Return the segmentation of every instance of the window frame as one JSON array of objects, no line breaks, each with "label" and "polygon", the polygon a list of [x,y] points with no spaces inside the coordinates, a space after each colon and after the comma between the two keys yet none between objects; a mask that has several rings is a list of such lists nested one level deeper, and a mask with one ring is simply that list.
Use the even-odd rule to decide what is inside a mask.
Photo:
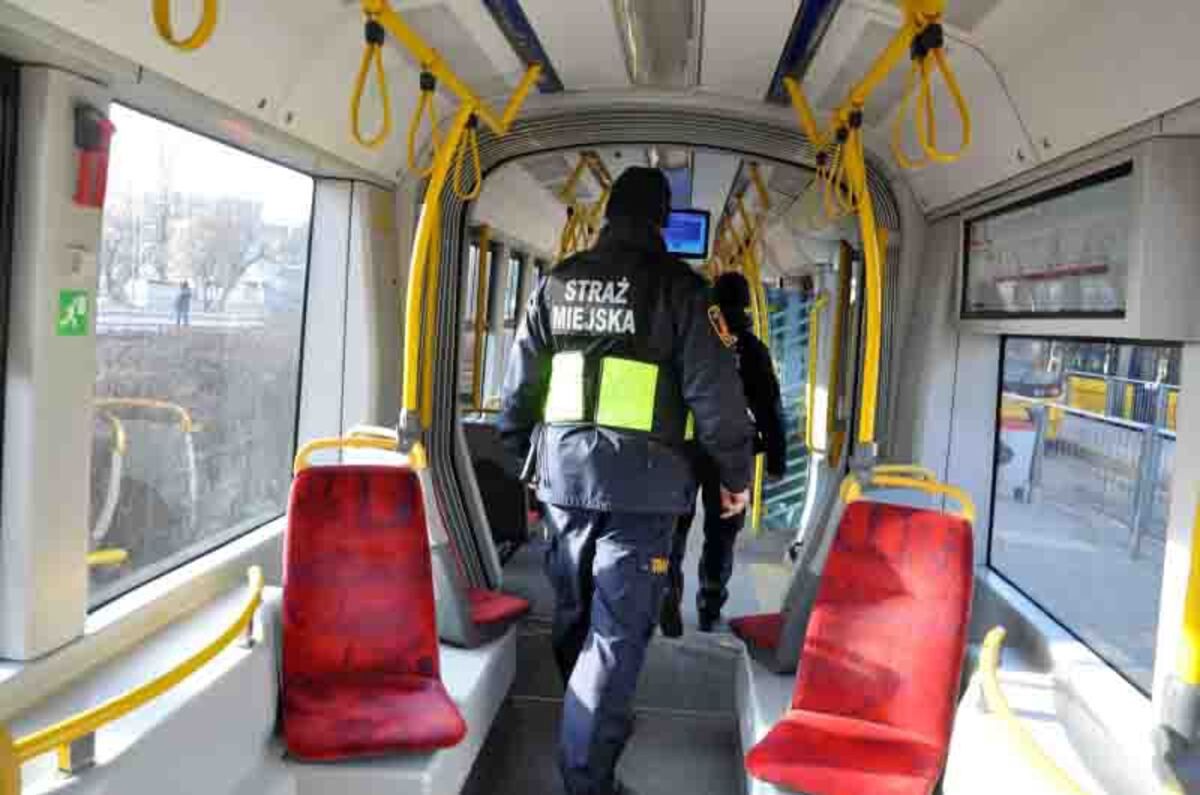
[{"label": "window frame", "polygon": [[[220,138],[187,124],[178,122],[162,114],[114,96],[108,108],[116,106],[276,166],[307,177],[312,183],[306,234],[303,293],[300,297],[300,309],[295,397],[295,416],[292,429],[290,456],[294,458],[299,449],[304,391],[306,338],[309,330],[309,290],[311,282],[314,228],[316,219],[317,189],[321,176],[279,159]],[[188,555],[176,554],[164,559],[169,564],[160,566],[158,562],[146,568],[147,577],[139,573],[126,580],[130,586],[110,592],[106,589],[94,595],[89,586],[86,610],[89,616],[192,564],[259,531],[287,515],[286,499],[278,513],[264,519],[249,519],[196,542],[186,550]],[[347,226],[353,221],[352,201]],[[100,292],[97,283],[96,296]]]},{"label": "window frame", "polygon": [[[1000,420],[1003,402],[1005,362],[1008,342],[1013,339],[1083,343],[1099,343],[1145,347],[1185,347],[1180,342],[1133,338],[1099,337],[1095,338],[1067,335],[1013,333],[999,335],[999,349],[996,393],[991,418],[993,429],[992,459],[990,464],[989,497],[984,564],[987,571],[999,578],[1033,605],[1068,635],[1102,662],[1104,666],[1142,696],[1149,698],[1154,688],[1147,690],[1092,643],[1085,638],[1057,612],[1019,583],[1016,578],[1001,569],[993,558],[998,472],[1002,428]],[[1159,678],[1160,647],[1157,641],[1162,628],[1161,623],[1168,606],[1164,599],[1159,605],[1154,634],[1156,641],[1153,648],[1152,683]],[[1169,549],[1164,554],[1163,581],[1168,577]],[[1174,495],[1173,489],[1168,495],[1168,511]],[[1168,535],[1171,521],[1168,517]],[[1182,394],[1182,378],[1179,387]]]}]

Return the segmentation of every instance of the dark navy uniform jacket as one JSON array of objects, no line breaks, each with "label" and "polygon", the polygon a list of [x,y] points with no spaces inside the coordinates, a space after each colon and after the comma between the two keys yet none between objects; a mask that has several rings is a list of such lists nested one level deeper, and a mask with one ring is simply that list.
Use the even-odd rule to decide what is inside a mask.
[{"label": "dark navy uniform jacket", "polygon": [[[612,356],[653,363],[672,376],[685,406],[693,413],[696,440],[718,465],[723,485],[736,492],[747,487],[752,477],[752,431],[734,355],[722,342],[710,317],[705,283],[685,262],[668,254],[657,228],[618,217],[608,223],[594,249],[567,258],[542,279],[531,296],[508,363],[498,426],[507,447],[521,461],[527,456],[535,427],[542,423],[554,354],[578,351],[589,359]],[[693,509],[696,485],[684,446],[653,434],[582,423],[550,423],[537,436],[537,497],[548,504],[602,511],[681,514]]]},{"label": "dark navy uniform jacket", "polygon": [[786,437],[779,382],[767,347],[747,328],[736,328],[738,362],[745,398],[753,416],[756,434],[755,452],[764,452],[766,456],[766,472],[775,478],[782,478],[786,473]]}]

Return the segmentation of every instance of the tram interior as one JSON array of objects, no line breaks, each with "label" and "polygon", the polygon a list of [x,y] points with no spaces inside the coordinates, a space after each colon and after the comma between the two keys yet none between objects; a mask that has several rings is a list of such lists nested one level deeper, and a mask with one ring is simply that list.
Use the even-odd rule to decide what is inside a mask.
[{"label": "tram interior", "polygon": [[[508,356],[532,289],[566,257],[595,243],[613,180],[633,165],[659,168],[670,182],[682,255],[703,280],[734,270],[751,282],[754,332],[767,344],[782,388],[789,474],[777,483],[757,472],[722,623],[700,633],[693,596],[704,514],[696,515],[685,560],[684,636],[652,639],[635,701],[635,732],[618,771],[633,792],[768,795],[1076,793],[1122,795],[1200,792],[1200,403],[1185,396],[1200,373],[1200,88],[1200,15],[1189,0],[662,0],[176,0],[0,0],[0,706],[0,795],[408,793],[494,795],[562,792],[555,756],[564,692],[549,641],[555,594],[542,566],[549,533],[495,430]],[[394,746],[372,745],[373,716],[321,699],[324,683],[364,704],[388,704]],[[424,707],[373,680],[380,671],[415,677]],[[388,553],[357,557],[381,526],[390,533]]]}]

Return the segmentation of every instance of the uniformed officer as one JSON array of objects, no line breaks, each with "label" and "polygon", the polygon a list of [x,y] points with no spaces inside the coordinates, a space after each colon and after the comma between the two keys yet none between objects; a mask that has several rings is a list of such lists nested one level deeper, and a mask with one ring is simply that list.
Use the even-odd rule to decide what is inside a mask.
[{"label": "uniformed officer", "polygon": [[615,779],[615,766],[632,730],[632,701],[649,640],[658,619],[675,521],[695,503],[695,481],[683,444],[692,431],[717,468],[723,510],[728,513],[744,510],[751,475],[751,433],[733,359],[710,322],[705,286],[684,262],[667,254],[661,233],[670,208],[670,185],[658,169],[630,168],[614,183],[606,211],[607,224],[594,248],[568,258],[543,278],[530,298],[524,322],[516,338],[505,379],[499,428],[511,451],[525,459],[553,535],[545,564],[556,593],[553,642],[557,662],[566,683],[558,761],[570,795],[611,795],[621,790]]},{"label": "uniformed officer", "polygon": [[[745,398],[752,415],[755,432],[755,453],[766,452],[766,473],[773,479],[780,479],[786,474],[786,440],[779,384],[767,347],[754,335],[748,310],[751,300],[749,284],[741,274],[729,272],[721,275],[714,284],[713,293],[732,337]],[[728,597],[727,585],[733,570],[735,541],[746,520],[744,511],[732,516],[722,516],[719,503],[720,475],[712,458],[701,448],[692,452],[704,510],[704,541],[698,572],[697,610],[700,631],[711,632]],[[668,592],[663,604],[660,621],[665,636],[678,637],[683,631],[680,605],[683,591],[683,561],[693,514],[680,518],[673,544]]]}]

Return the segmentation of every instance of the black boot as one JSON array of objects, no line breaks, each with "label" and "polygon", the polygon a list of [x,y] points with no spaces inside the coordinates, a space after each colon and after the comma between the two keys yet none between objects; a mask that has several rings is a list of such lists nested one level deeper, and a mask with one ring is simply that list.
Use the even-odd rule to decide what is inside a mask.
[{"label": "black boot", "polygon": [[680,638],[683,633],[683,627],[681,611],[682,590],[670,586],[664,595],[660,611],[660,617],[659,622],[661,630],[664,636],[670,638]]},{"label": "black boot", "polygon": [[720,612],[714,613],[705,611],[701,611],[699,615],[699,628],[701,632],[710,633],[714,631],[716,626],[720,619]]}]

